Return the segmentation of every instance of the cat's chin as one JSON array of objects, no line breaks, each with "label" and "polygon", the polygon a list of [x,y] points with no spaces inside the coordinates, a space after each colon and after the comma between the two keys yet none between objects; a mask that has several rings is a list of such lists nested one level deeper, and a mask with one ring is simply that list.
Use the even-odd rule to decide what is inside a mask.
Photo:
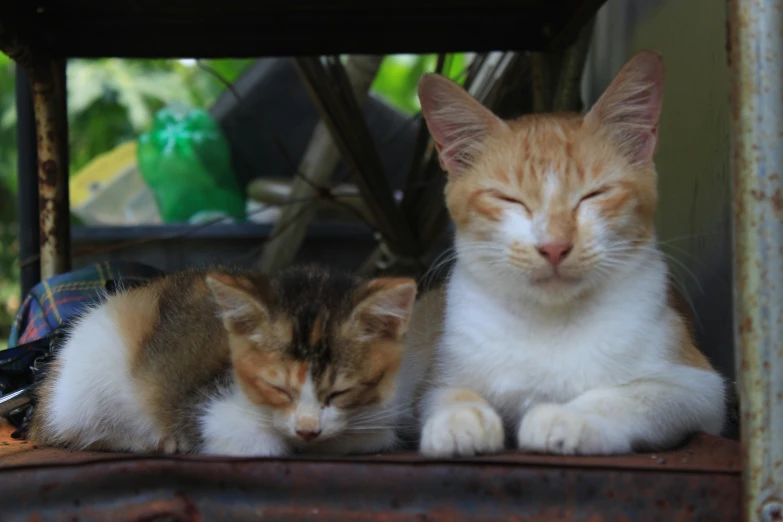
[{"label": "cat's chin", "polygon": [[581,287],[574,288],[551,290],[535,289],[528,293],[533,300],[541,306],[546,307],[561,307],[566,306],[577,301],[587,293],[587,290]]},{"label": "cat's chin", "polygon": [[541,288],[568,288],[578,286],[580,282],[580,279],[575,277],[554,273],[553,273],[548,275],[540,277],[531,278],[531,285]]},{"label": "cat's chin", "polygon": [[553,274],[542,277],[530,278],[526,290],[527,296],[541,305],[550,307],[567,305],[572,302],[582,297],[588,290],[584,280],[576,277],[557,274]]}]

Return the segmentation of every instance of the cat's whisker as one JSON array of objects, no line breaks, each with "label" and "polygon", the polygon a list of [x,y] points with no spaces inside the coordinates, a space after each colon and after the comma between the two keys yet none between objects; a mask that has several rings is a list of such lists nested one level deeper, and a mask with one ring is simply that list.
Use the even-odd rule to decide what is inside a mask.
[{"label": "cat's whisker", "polygon": [[[719,276],[709,265],[700,259],[692,253],[681,247],[674,245],[668,245],[667,248],[672,248],[676,250],[682,254],[687,256],[693,261],[697,263],[709,272],[709,274],[716,278],[719,282],[725,283],[726,281]],[[665,249],[664,252],[666,254]]]},{"label": "cat's whisker", "polygon": [[659,241],[659,245],[665,245],[676,242],[679,242],[713,236],[723,235],[723,232],[714,231],[716,232],[707,232],[695,234],[687,234],[671,238],[667,238],[666,240]]}]

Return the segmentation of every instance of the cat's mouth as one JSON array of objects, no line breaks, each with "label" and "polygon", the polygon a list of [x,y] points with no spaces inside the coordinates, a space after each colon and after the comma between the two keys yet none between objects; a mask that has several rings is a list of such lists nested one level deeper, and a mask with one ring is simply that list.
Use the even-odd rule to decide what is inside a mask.
[{"label": "cat's mouth", "polygon": [[565,275],[558,272],[552,272],[547,275],[542,277],[533,278],[532,281],[535,285],[543,286],[550,285],[565,285],[578,283],[579,279],[575,277]]}]

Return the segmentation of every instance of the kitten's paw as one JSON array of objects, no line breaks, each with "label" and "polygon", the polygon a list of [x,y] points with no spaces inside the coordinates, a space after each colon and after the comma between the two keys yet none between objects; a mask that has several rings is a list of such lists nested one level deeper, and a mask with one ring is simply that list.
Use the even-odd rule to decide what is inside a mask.
[{"label": "kitten's paw", "polygon": [[157,453],[162,453],[166,455],[183,454],[191,452],[193,450],[193,446],[186,439],[173,436],[165,437],[158,442]]},{"label": "kitten's paw", "polygon": [[598,455],[630,452],[630,446],[626,441],[618,440],[617,436],[612,434],[611,430],[601,418],[564,405],[544,404],[533,407],[523,417],[518,433],[518,445],[521,450],[568,455],[578,454],[583,455]]},{"label": "kitten's paw", "polygon": [[460,404],[438,411],[428,419],[423,428],[420,445],[420,451],[425,455],[435,457],[446,457],[454,455],[468,456],[485,453],[495,453],[504,449],[504,432],[501,417],[487,404],[481,403],[473,404]]}]

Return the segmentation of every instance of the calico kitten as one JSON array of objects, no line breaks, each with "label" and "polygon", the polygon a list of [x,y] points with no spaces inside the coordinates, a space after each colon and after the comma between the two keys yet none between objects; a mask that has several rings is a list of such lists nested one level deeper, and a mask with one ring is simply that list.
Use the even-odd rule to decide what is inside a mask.
[{"label": "calico kitten", "polygon": [[41,387],[31,429],[31,438],[44,444],[81,449],[146,452],[154,451],[242,456],[279,456],[294,451],[342,453],[376,452],[395,448],[399,441],[394,425],[412,426],[411,394],[421,366],[414,353],[404,352],[403,339],[417,290],[414,280],[385,278],[365,281],[355,277],[310,267],[291,269],[272,279],[256,271],[187,271],[166,277],[145,286],[109,296],[76,322]]},{"label": "calico kitten", "polygon": [[445,190],[448,208],[455,224],[457,261],[441,298],[446,305],[436,314],[442,325],[431,324],[410,340],[412,346],[427,345],[421,334],[437,339],[435,386],[426,396],[422,409],[421,452],[433,456],[462,455],[503,450],[506,430],[522,450],[568,454],[610,454],[670,446],[696,430],[719,434],[724,418],[724,382],[696,346],[656,242],[653,220],[657,197],[654,159],[665,72],[660,54],[647,50],[630,59],[589,113],[534,115],[504,122],[474,100],[460,86],[438,75],[427,75],[420,81],[419,92],[423,112],[449,179]]}]

